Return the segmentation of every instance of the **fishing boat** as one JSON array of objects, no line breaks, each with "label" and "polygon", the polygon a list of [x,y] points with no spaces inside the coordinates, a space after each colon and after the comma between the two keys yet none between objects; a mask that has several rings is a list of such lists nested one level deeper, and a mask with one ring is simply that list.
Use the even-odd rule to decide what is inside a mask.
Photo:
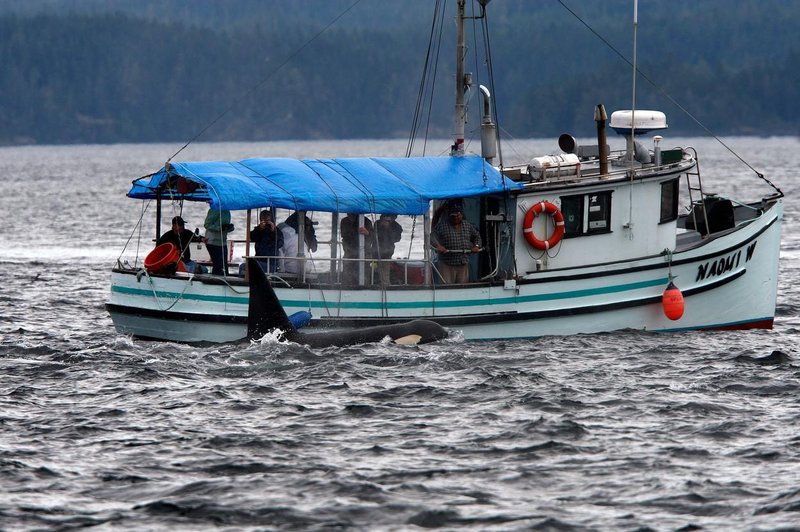
[{"label": "fishing boat", "polygon": [[[159,171],[134,181],[128,197],[156,204],[155,236],[160,234],[162,203],[206,202],[211,210],[241,212],[249,230],[253,211],[297,212],[297,249],[290,256],[272,257],[301,265],[268,273],[275,292],[287,313],[311,312],[310,328],[351,328],[395,324],[421,318],[460,332],[466,340],[510,339],[626,330],[660,331],[772,328],[775,314],[783,200],[778,188],[754,202],[739,201],[723,192],[704,190],[697,151],[690,146],[665,148],[666,116],[657,110],[624,109],[608,114],[601,104],[593,110],[598,139],[582,146],[569,133],[558,137],[558,152],[531,157],[526,163],[506,166],[498,155],[498,136],[490,90],[482,85],[481,154],[469,154],[465,148],[465,96],[473,86],[464,64],[465,0],[457,1],[457,52],[454,132],[449,155],[436,157],[296,159],[255,158],[238,161],[168,162]],[[108,310],[118,332],[139,337],[186,342],[232,342],[247,337],[249,283],[235,268],[220,275],[182,271],[178,252],[154,258],[120,257],[112,272]],[[340,229],[343,214],[358,216],[359,227],[382,214],[414,217],[414,230],[420,232],[420,256],[381,258],[369,254],[368,236],[358,236],[358,257],[343,257]],[[439,213],[453,204],[478,231],[481,245],[453,250],[437,245],[437,229],[450,218]],[[456,284],[444,282],[441,273],[445,253],[461,254],[468,263],[468,278]],[[314,223],[330,223],[327,241],[314,253],[304,243],[309,230],[307,213],[314,213]],[[241,254],[232,261],[253,255],[248,235]],[[342,276],[347,267],[359,269],[356,277]]]}]

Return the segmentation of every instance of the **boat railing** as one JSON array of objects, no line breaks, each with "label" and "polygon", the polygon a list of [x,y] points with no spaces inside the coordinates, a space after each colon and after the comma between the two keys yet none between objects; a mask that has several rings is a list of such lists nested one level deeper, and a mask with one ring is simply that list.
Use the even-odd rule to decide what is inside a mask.
[{"label": "boat railing", "polygon": [[[376,258],[346,258],[342,257],[321,259],[313,256],[266,256],[252,255],[248,258],[253,258],[259,261],[271,261],[278,266],[276,271],[266,272],[273,276],[304,282],[312,279],[324,283],[339,284],[343,282],[343,276],[346,264],[354,264],[357,272],[358,264],[362,264],[365,272],[364,286],[374,286],[383,284],[390,285],[409,285],[414,286],[426,284],[426,278],[430,279],[430,275],[426,276],[426,265],[434,275],[439,275],[433,262],[414,258],[388,258],[384,259]],[[313,268],[299,266],[301,265],[317,264],[322,262],[334,264],[331,269],[319,271]],[[390,282],[386,283],[381,277],[388,277]],[[290,267],[287,271],[287,263],[295,263]],[[249,257],[243,256],[243,261]],[[357,281],[353,286],[359,286]]]},{"label": "boat railing", "polygon": [[531,167],[524,165],[505,168],[503,171],[506,176],[516,181],[528,182],[533,187],[565,182],[578,183],[585,181],[593,181],[599,179],[609,179],[629,177],[632,171],[634,176],[644,176],[667,169],[673,169],[682,164],[690,166],[697,160],[692,148],[677,147],[672,149],[660,151],[658,163],[655,151],[650,151],[651,162],[647,163],[635,162],[637,166],[631,167],[631,161],[627,158],[625,150],[613,150],[609,155],[610,167],[608,173],[600,174],[599,159],[592,158],[583,160],[578,164],[570,166],[566,169],[560,168],[532,171]]}]

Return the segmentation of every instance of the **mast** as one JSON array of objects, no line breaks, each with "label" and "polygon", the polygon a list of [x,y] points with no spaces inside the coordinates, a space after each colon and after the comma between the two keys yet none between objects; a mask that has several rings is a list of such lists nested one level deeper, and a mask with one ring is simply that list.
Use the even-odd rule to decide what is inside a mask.
[{"label": "mast", "polygon": [[468,76],[465,72],[465,61],[466,51],[464,30],[465,10],[465,4],[466,0],[457,0],[457,15],[456,19],[457,29],[456,58],[456,85],[454,119],[453,144],[451,148],[451,155],[456,156],[464,154],[464,145],[466,114],[465,95],[469,85]]},{"label": "mast", "polygon": [[634,0],[633,11],[633,51],[632,94],[631,117],[631,131],[628,149],[628,153],[631,163],[631,169],[633,169],[633,161],[635,158],[635,120],[636,98],[637,51],[638,8],[638,0]]}]

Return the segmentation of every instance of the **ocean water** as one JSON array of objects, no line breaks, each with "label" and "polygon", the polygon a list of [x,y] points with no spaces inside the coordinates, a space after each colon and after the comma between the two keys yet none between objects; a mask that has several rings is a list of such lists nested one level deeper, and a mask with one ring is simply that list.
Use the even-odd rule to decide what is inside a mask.
[{"label": "ocean water", "polygon": [[[108,296],[110,271],[141,214],[142,203],[123,197],[132,179],[158,169],[177,147],[169,145],[139,145],[0,148],[0,173],[6,186],[0,200],[0,530],[417,530],[426,528],[490,530],[800,530],[800,337],[798,181],[785,157],[798,151],[798,138],[729,138],[735,151],[775,182],[787,194],[777,314],[774,330],[661,334],[630,332],[517,341],[469,343],[456,337],[440,343],[413,347],[378,344],[315,350],[269,338],[260,343],[203,347],[137,340],[117,334],[103,306]],[[248,144],[196,144],[177,159],[228,159],[255,156],[403,155],[405,142],[350,141]],[[665,140],[665,144],[697,146],[706,189],[753,200],[768,189],[723,148],[708,139]],[[531,140],[504,147],[505,154],[521,158],[555,152],[556,140]]]}]

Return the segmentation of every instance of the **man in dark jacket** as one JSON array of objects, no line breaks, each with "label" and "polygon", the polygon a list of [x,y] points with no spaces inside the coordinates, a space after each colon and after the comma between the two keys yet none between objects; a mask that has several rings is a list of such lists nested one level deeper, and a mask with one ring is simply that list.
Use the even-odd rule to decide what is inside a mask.
[{"label": "man in dark jacket", "polygon": [[383,259],[379,264],[379,269],[381,277],[381,281],[385,284],[390,284],[390,277],[391,263],[386,259],[392,259],[395,249],[395,244],[401,240],[403,231],[402,227],[396,220],[396,215],[388,214],[381,214],[375,225],[377,235],[378,251],[378,258]]},{"label": "man in dark jacket", "polygon": [[255,245],[255,249],[257,257],[270,257],[258,260],[266,274],[278,271],[278,256],[284,244],[284,240],[282,231],[278,229],[272,219],[271,213],[267,210],[262,210],[260,214],[260,223],[250,231],[250,239]]},{"label": "man in dark jacket", "polygon": [[185,223],[181,216],[175,216],[172,220],[172,229],[161,235],[157,240],[156,245],[160,245],[166,243],[173,243],[181,254],[181,259],[189,273],[195,273],[198,266],[196,262],[191,259],[191,253],[190,244],[193,242],[202,242],[201,236],[185,228]]},{"label": "man in dark jacket", "polygon": [[[363,217],[363,223],[359,227],[359,215],[355,213],[349,213],[340,221],[340,232],[345,259],[360,259],[360,235],[363,235],[364,259],[372,259],[374,238],[372,222],[367,217]],[[360,271],[363,271],[364,262],[354,260],[344,261],[342,272],[342,283],[350,285],[358,284]],[[369,269],[364,273],[366,283],[370,284]]]}]

